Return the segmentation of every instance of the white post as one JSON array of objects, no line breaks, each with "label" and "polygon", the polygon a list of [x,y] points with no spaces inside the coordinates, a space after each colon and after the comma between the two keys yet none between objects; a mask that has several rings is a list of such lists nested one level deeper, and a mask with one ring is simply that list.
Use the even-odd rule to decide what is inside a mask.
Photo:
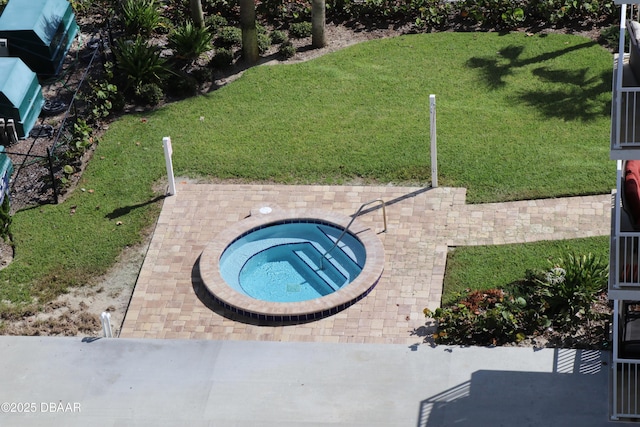
[{"label": "white post", "polygon": [[436,132],[436,106],[435,95],[431,94],[429,98],[430,100],[430,129],[431,151],[431,161],[432,183],[432,188],[438,187],[437,153]]},{"label": "white post", "polygon": [[111,317],[109,312],[103,312],[101,315],[101,321],[103,329],[103,333],[105,338],[112,338],[113,336],[111,327],[110,320]]},{"label": "white post", "polygon": [[163,137],[163,143],[165,159],[168,178],[169,187],[168,192],[169,195],[176,195],[175,180],[173,172],[172,159],[172,150],[171,141],[170,137]]}]

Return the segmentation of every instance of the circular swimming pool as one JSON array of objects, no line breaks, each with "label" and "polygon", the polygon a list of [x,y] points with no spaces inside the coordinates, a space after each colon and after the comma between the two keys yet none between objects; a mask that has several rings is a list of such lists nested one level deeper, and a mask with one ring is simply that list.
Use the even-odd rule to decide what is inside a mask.
[{"label": "circular swimming pool", "polygon": [[213,299],[229,310],[258,320],[287,321],[304,321],[316,319],[336,313],[363,298],[372,290],[382,274],[384,263],[383,245],[374,231],[357,220],[352,223],[347,232],[343,230],[352,219],[342,215],[320,211],[289,211],[262,209],[254,211],[251,216],[219,234],[204,250],[199,261],[200,277]]},{"label": "circular swimming pool", "polygon": [[239,238],[226,248],[220,259],[220,270],[222,278],[235,290],[255,299],[274,302],[296,302],[310,300],[328,295],[351,283],[361,272],[366,260],[366,252],[362,243],[352,234],[332,225],[319,221],[309,220],[301,222],[290,222],[275,224],[253,230]]}]

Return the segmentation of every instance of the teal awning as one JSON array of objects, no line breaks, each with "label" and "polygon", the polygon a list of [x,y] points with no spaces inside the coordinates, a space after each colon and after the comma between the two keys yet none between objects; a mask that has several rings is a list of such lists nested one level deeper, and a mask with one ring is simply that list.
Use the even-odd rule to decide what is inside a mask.
[{"label": "teal awning", "polygon": [[4,57],[0,57],[0,118],[9,119],[13,119],[16,125],[16,129],[19,137],[24,138],[33,127],[41,111],[44,101],[40,85],[36,75],[20,58]]},{"label": "teal awning", "polygon": [[9,54],[13,57],[20,57],[35,73],[43,75],[53,75],[58,73],[64,59],[78,31],[78,27],[72,7],[67,0],[10,0],[6,6],[0,18],[0,37],[8,40]]}]

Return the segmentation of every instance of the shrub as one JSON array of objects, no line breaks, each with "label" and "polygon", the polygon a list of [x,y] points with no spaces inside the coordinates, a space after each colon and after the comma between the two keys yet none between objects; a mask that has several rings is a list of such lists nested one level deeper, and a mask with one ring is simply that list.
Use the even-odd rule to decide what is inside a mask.
[{"label": "shrub", "polygon": [[93,122],[99,121],[107,117],[115,107],[120,107],[122,103],[118,91],[117,86],[105,81],[100,82],[91,82],[89,93],[84,96],[88,108],[88,119]]},{"label": "shrub", "polygon": [[233,51],[228,48],[217,48],[215,54],[209,63],[209,66],[213,68],[223,68],[228,66],[232,64],[233,60]]},{"label": "shrub", "polygon": [[124,75],[126,80],[125,91],[133,87],[135,89],[146,83],[153,83],[160,84],[165,77],[169,74],[169,70],[166,64],[166,60],[161,57],[159,48],[149,45],[141,36],[137,36],[133,41],[121,40],[117,40],[114,52],[117,61],[116,66]]},{"label": "shrub", "polygon": [[423,29],[442,28],[446,26],[450,14],[452,10],[451,2],[444,0],[425,0],[424,2],[420,1],[421,6],[416,9],[414,13],[418,15],[413,24],[419,29]]},{"label": "shrub", "polygon": [[524,10],[525,0],[463,0],[460,5],[461,10],[463,15],[474,24],[478,23],[486,27],[502,29],[514,28],[525,21],[525,14]]},{"label": "shrub", "polygon": [[259,33],[257,37],[259,53],[263,54],[264,53],[269,49],[271,45],[271,41],[270,37],[266,34],[262,33]]},{"label": "shrub", "polygon": [[270,39],[273,44],[280,44],[286,41],[287,40],[287,36],[286,32],[279,30],[275,30],[270,33]]},{"label": "shrub", "polygon": [[278,53],[286,59],[290,58],[294,56],[296,52],[296,48],[293,45],[290,40],[287,40],[280,45]]},{"label": "shrub", "polygon": [[205,18],[205,23],[212,33],[216,33],[223,27],[228,26],[228,20],[224,17],[218,14],[214,14],[209,16]]},{"label": "shrub", "polygon": [[194,77],[184,72],[180,72],[172,75],[168,80],[167,85],[167,91],[175,96],[191,96],[195,95],[198,89],[198,83]]},{"label": "shrub", "polygon": [[428,309],[424,309],[425,316],[435,319],[438,325],[437,332],[434,336],[435,341],[442,344],[495,345],[521,341],[528,335],[542,334],[549,327],[562,331],[573,332],[585,321],[594,320],[600,315],[593,310],[594,304],[607,286],[608,272],[607,264],[591,254],[579,257],[569,253],[552,268],[546,271],[535,272],[527,271],[525,280],[511,285],[503,290],[497,289],[471,292],[463,296],[455,303],[432,311]]},{"label": "shrub", "polygon": [[162,89],[157,84],[153,83],[149,83],[143,85],[137,89],[135,95],[137,100],[140,104],[145,105],[156,106],[162,101],[164,97],[164,93]]},{"label": "shrub", "polygon": [[212,48],[211,43],[213,36],[209,31],[208,27],[201,28],[194,26],[191,22],[187,21],[186,23],[172,31],[168,40],[168,47],[174,51],[176,57],[181,60],[192,61],[198,58],[198,57]]},{"label": "shrub", "polygon": [[242,33],[240,28],[230,26],[226,26],[221,28],[218,32],[215,41],[217,46],[224,47],[240,46],[242,41]]},{"label": "shrub", "polygon": [[592,318],[594,314],[591,309],[598,296],[605,291],[608,281],[608,263],[604,262],[591,254],[580,256],[569,254],[564,258],[560,259],[554,267],[544,274],[544,277],[534,279],[538,285],[533,295],[541,300],[541,305],[546,314],[556,327],[563,329],[571,329],[577,327],[582,320]]},{"label": "shrub", "polygon": [[599,41],[606,46],[613,49],[617,49],[618,47],[620,35],[619,30],[619,25],[611,25],[600,30]]},{"label": "shrub", "polygon": [[290,37],[299,39],[300,38],[305,38],[311,36],[312,26],[311,22],[297,22],[299,23],[294,23],[290,25],[289,32]]},{"label": "shrub", "polygon": [[161,17],[157,8],[154,0],[126,0],[122,5],[123,22],[126,34],[131,35],[139,35],[149,37],[160,25],[161,21]]},{"label": "shrub", "polygon": [[213,73],[211,69],[212,68],[204,67],[200,67],[202,68],[197,68],[191,71],[192,76],[194,77],[199,84],[201,84],[212,81],[213,79]]},{"label": "shrub", "polygon": [[0,236],[5,242],[10,240],[11,236],[10,227],[12,221],[12,217],[10,213],[10,202],[9,195],[5,194],[2,204],[0,206]]}]

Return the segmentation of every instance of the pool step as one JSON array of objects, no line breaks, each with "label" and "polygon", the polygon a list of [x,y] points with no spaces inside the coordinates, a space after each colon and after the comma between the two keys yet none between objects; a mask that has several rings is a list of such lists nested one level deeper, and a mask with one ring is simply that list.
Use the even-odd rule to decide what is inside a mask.
[{"label": "pool step", "polygon": [[[347,282],[347,278],[332,262],[326,261],[324,262],[323,269],[320,269],[320,260],[322,256],[316,247],[309,243],[297,245],[299,249],[293,250],[293,252],[305,266],[305,270],[312,272],[335,291],[341,287]],[[311,283],[314,281],[310,280],[308,281]]]},{"label": "pool step", "polygon": [[[362,271],[364,264],[364,253],[360,254],[355,254],[351,248],[356,245],[349,245],[349,241],[355,241],[354,237],[347,233],[334,249],[329,254],[326,259],[336,258],[334,262],[341,266],[345,270],[346,276],[352,279],[358,275]],[[321,235],[325,237],[325,242],[330,245],[324,249],[327,251],[331,249],[340,235],[333,235],[327,232],[327,230],[320,226],[317,227]]]}]

